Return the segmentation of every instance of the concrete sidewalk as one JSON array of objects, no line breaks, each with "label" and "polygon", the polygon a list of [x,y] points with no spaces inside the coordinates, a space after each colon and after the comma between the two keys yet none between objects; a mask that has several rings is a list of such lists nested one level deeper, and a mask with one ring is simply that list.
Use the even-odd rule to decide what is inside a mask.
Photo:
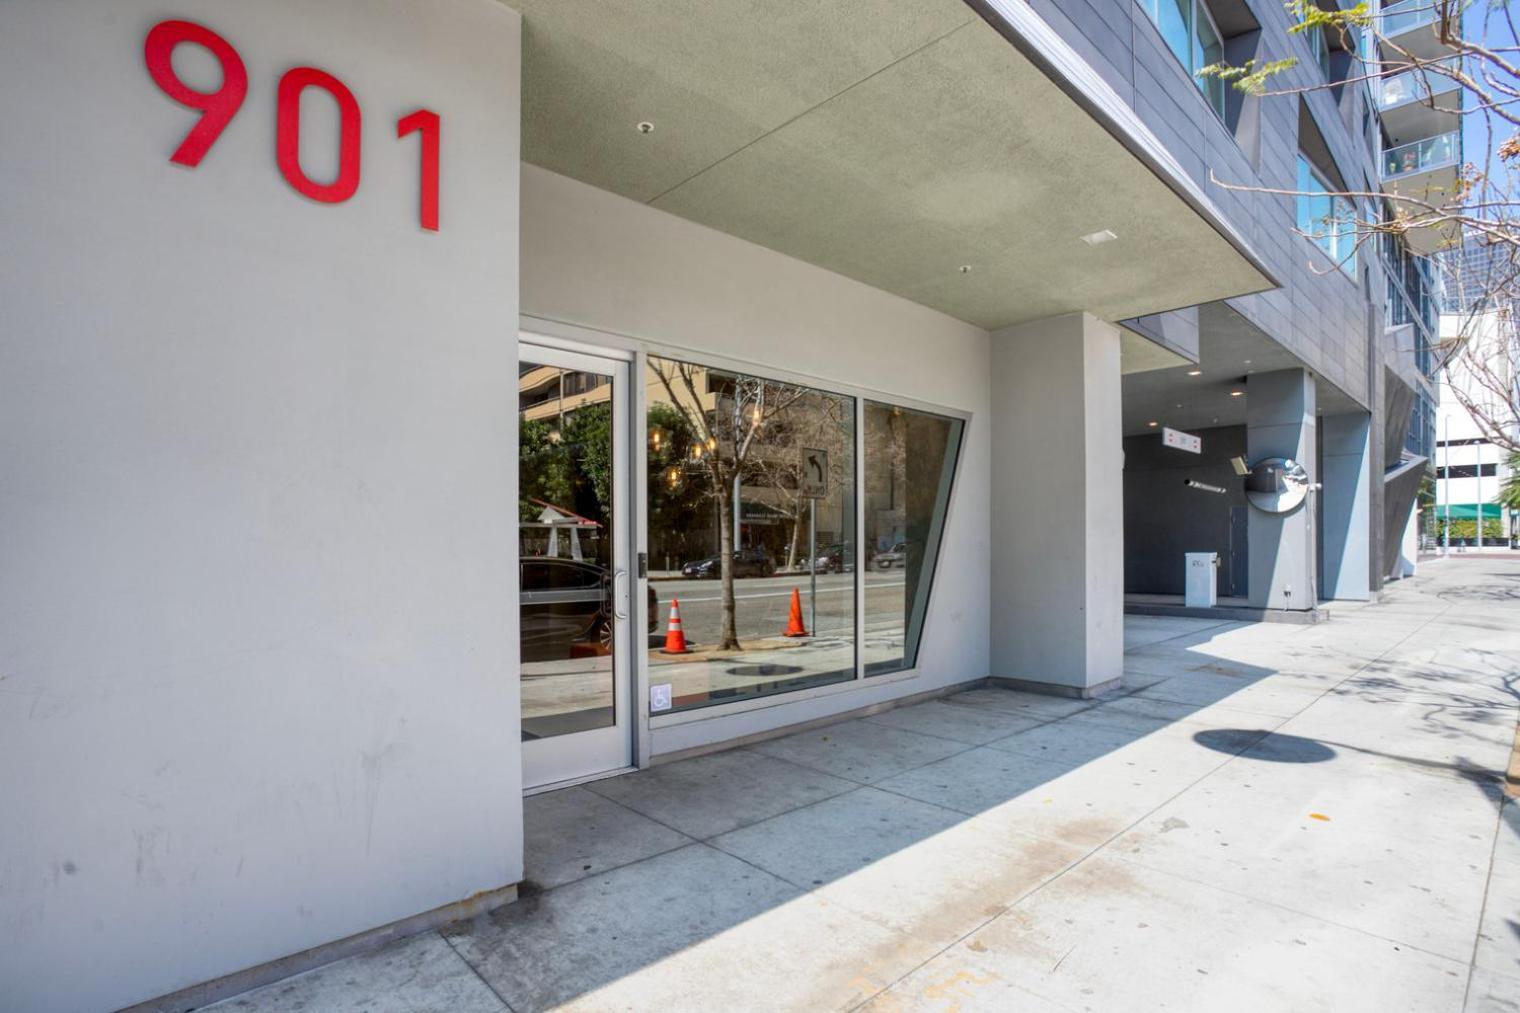
[{"label": "concrete sidewalk", "polygon": [[221,1010],[711,1010],[715,1009],[1365,1011],[1520,1010],[1520,815],[1502,791],[1515,740],[1520,674],[1520,561],[1455,559],[1389,588],[1381,605],[1346,610],[1320,626],[1244,625],[1185,619],[1129,618],[1124,692],[1093,702],[984,689],[527,800],[527,882],[517,905],[219,1003]]}]

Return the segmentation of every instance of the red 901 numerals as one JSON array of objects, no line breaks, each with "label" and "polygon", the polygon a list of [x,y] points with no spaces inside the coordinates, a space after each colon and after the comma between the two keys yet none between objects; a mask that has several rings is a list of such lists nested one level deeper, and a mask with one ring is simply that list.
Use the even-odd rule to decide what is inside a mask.
[{"label": "red 901 numerals", "polygon": [[[362,112],[352,92],[339,79],[320,69],[299,66],[285,73],[277,86],[276,159],[281,174],[297,192],[322,203],[340,203],[352,198],[360,185]],[[171,157],[171,162],[191,167],[197,167],[241,108],[248,91],[248,72],[236,49],[218,34],[200,25],[182,20],[167,20],[156,25],[145,38],[144,53],[146,66],[155,83],[174,101],[203,113]],[[302,168],[300,158],[301,96],[310,86],[325,90],[336,102],[340,116],[338,174],[329,184],[312,180]],[[421,133],[419,219],[424,230],[439,230],[441,120],[438,114],[421,108],[397,121],[397,139],[413,133]],[[222,86],[214,92],[203,93],[186,85],[173,70],[172,57],[177,46],[186,42],[202,46],[219,61],[223,75]]]}]

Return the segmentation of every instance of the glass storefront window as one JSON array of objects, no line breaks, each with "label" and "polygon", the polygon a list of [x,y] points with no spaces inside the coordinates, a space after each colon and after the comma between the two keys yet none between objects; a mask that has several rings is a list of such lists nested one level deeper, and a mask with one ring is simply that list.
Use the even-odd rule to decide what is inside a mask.
[{"label": "glass storefront window", "polygon": [[[668,686],[672,712],[854,679],[856,675],[856,536],[855,399],[799,385],[652,356],[646,370],[649,565],[663,613],[649,648],[649,680],[652,687]],[[667,653],[664,648],[671,604],[677,603],[688,654]]]},{"label": "glass storefront window", "polygon": [[963,426],[960,420],[868,401],[864,405],[864,513],[866,560],[863,656],[868,677],[911,668],[915,664]]}]

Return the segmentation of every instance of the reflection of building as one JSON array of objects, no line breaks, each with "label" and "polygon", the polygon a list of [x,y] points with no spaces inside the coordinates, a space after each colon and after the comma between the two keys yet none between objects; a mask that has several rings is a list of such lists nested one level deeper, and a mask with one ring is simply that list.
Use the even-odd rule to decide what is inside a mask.
[{"label": "reflection of building", "polygon": [[574,513],[564,508],[534,499],[533,503],[541,509],[535,521],[519,522],[519,549],[522,554],[579,560],[603,558],[598,544],[603,528],[599,522]]},{"label": "reflection of building", "polygon": [[593,373],[559,369],[555,367],[530,364],[519,365],[519,410],[525,419],[535,421],[555,418],[587,404],[604,403],[612,395],[607,377]]}]

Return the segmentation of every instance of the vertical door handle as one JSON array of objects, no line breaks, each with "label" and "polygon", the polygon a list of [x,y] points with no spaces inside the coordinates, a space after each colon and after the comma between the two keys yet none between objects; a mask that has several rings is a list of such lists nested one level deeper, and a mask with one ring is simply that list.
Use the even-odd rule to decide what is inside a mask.
[{"label": "vertical door handle", "polygon": [[623,606],[623,596],[620,589],[628,576],[627,569],[616,569],[614,577],[613,614],[616,621],[626,621],[629,617]]}]

